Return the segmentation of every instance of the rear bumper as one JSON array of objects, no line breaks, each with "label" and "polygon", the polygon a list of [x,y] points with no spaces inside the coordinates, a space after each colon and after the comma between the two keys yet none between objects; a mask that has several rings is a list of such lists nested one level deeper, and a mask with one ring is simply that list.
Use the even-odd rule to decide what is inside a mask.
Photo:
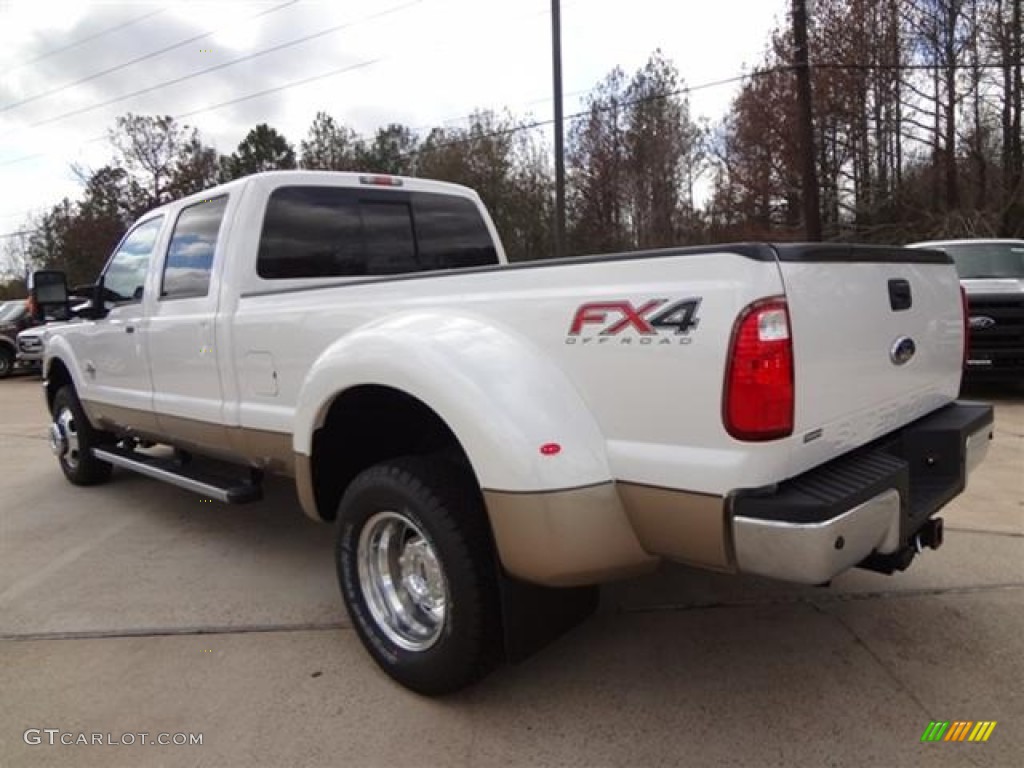
[{"label": "rear bumper", "polygon": [[990,405],[957,401],[867,446],[772,488],[736,492],[729,498],[735,563],[742,572],[809,584],[824,583],[844,570],[857,565],[887,572],[906,568],[918,548],[916,539],[931,517],[965,488],[968,474],[984,459],[992,436],[993,413]]}]

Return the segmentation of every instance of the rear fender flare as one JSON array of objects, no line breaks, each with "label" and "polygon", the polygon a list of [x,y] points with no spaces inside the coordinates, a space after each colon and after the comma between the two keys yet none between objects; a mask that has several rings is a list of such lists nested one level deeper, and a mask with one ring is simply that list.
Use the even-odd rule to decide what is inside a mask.
[{"label": "rear fender flare", "polygon": [[297,403],[293,444],[295,452],[310,456],[314,433],[323,423],[332,401],[346,390],[363,385],[380,385],[398,390],[429,406],[451,429],[469,459],[481,489],[521,492],[571,488],[607,482],[611,479],[604,438],[580,394],[546,353],[512,330],[470,315],[423,311],[404,313],[361,327],[328,347],[317,359],[303,383]]}]

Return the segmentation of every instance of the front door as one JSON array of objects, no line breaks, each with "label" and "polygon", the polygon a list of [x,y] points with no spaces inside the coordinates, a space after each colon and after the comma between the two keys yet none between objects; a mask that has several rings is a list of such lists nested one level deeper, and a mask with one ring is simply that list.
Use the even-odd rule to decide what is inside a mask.
[{"label": "front door", "polygon": [[150,264],[163,225],[163,216],[157,216],[141,222],[125,236],[107,265],[103,277],[109,311],[104,318],[78,326],[72,336],[77,338],[76,356],[82,364],[82,379],[79,395],[102,420],[142,430],[155,428],[153,413],[153,389],[147,347],[147,278]]}]

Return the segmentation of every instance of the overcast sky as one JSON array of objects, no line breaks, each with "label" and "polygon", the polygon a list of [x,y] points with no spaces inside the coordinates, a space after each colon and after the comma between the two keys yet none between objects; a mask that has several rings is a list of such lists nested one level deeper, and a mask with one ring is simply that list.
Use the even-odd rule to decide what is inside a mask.
[{"label": "overcast sky", "polygon": [[[104,134],[120,113],[170,114],[193,126],[222,153],[229,153],[255,124],[266,121],[297,146],[317,110],[326,111],[363,134],[391,121],[422,129],[459,119],[476,109],[509,109],[516,115],[545,119],[551,116],[550,0],[224,0],[220,2],[102,2],[50,0],[0,0],[0,235],[22,228],[28,215],[80,191],[69,165],[97,168],[110,160]],[[740,74],[759,62],[772,27],[782,19],[789,0],[562,0],[563,72],[567,114],[580,108],[579,98],[617,65],[632,73],[658,47],[673,61],[688,85],[696,86]],[[724,113],[737,85],[701,89],[690,96],[694,114],[716,119]],[[188,75],[278,46],[274,51],[194,77]],[[276,87],[272,93],[219,106]],[[168,48],[128,67],[120,65]],[[286,45],[299,38],[320,34],[302,43]],[[149,93],[119,99],[149,87]]]}]

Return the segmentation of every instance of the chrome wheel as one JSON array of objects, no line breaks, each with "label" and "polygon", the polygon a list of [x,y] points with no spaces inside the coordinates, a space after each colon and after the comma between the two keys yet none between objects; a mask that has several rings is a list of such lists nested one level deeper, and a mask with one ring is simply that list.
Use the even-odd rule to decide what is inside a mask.
[{"label": "chrome wheel", "polygon": [[69,469],[73,470],[77,468],[79,462],[80,446],[79,434],[74,416],[69,407],[64,406],[57,412],[54,423],[50,426],[49,439],[51,448],[56,456],[67,465]]},{"label": "chrome wheel", "polygon": [[408,518],[392,511],[381,511],[367,519],[360,534],[357,551],[358,572],[361,592],[374,621],[390,640],[403,649],[411,651],[424,651],[434,645],[440,636],[445,623],[449,592],[444,570],[432,544],[419,527]]}]

